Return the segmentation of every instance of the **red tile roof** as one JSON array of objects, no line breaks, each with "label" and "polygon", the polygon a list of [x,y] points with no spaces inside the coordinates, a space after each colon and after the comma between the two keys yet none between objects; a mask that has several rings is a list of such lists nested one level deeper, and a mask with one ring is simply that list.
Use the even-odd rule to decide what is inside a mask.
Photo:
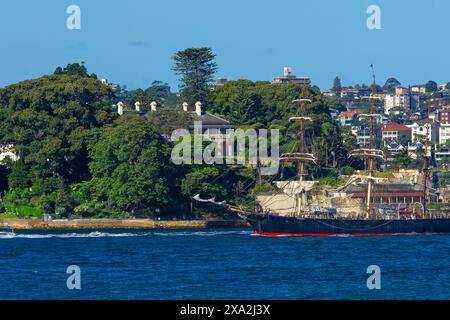
[{"label": "red tile roof", "polygon": [[351,111],[344,111],[339,114],[339,117],[343,117],[350,118],[354,116],[355,115],[363,114],[367,112],[363,109],[355,109]]},{"label": "red tile roof", "polygon": [[411,128],[409,128],[404,125],[396,123],[389,123],[385,125],[384,125],[382,129],[382,131],[411,131]]}]

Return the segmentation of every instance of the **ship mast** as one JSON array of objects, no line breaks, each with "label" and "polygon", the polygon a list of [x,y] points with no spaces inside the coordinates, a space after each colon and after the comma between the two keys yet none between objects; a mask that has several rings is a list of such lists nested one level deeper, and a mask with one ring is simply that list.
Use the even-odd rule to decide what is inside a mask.
[{"label": "ship mast", "polygon": [[[369,217],[371,206],[371,201],[374,182],[373,180],[374,158],[369,156],[367,159],[369,177],[368,182],[366,202],[366,219],[370,218]],[[372,82],[372,93],[370,101],[370,114],[373,115],[375,114],[374,100],[373,98],[376,93],[376,87],[375,76],[373,68],[371,64],[373,81]],[[369,147],[372,150],[374,147],[374,116],[370,116],[370,121]]]},{"label": "ship mast", "polygon": [[[292,103],[300,103],[300,116],[296,117],[290,117],[289,121],[299,120],[299,136],[300,152],[295,152],[285,153],[280,156],[280,161],[293,162],[297,162],[297,170],[299,186],[300,190],[302,187],[302,183],[304,179],[304,170],[306,162],[311,162],[316,163],[316,159],[315,155],[311,153],[307,153],[305,147],[305,121],[312,121],[312,118],[305,116],[305,102],[309,103],[313,102],[309,99],[302,98],[293,100]],[[295,215],[299,216],[302,210],[302,191],[296,194],[295,200],[296,211]]]},{"label": "ship mast", "polygon": [[374,140],[375,132],[375,118],[381,116],[375,112],[375,108],[374,99],[376,99],[376,86],[375,75],[373,65],[371,65],[373,82],[372,80],[372,92],[369,97],[370,101],[370,114],[362,114],[361,116],[369,118],[369,137],[368,146],[358,149],[353,150],[350,152],[350,156],[355,157],[361,157],[366,159],[367,163],[368,176],[367,189],[365,209],[365,219],[369,219],[371,210],[372,196],[374,184],[374,161],[376,157],[383,160],[386,159],[382,150],[376,149],[375,138]]},{"label": "ship mast", "polygon": [[429,138],[430,123],[429,118],[430,108],[428,103],[427,105],[426,128],[426,135],[424,143],[424,160],[422,172],[423,172],[423,180],[424,178],[423,185],[423,215],[425,216],[427,213],[427,202],[428,198],[427,181],[429,177],[429,161],[431,153],[431,150]]}]

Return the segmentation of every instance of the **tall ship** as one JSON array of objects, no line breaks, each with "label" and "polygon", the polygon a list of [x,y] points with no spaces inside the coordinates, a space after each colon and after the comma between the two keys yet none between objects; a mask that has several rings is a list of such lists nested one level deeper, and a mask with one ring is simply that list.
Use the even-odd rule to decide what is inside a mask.
[{"label": "tall ship", "polygon": [[[386,158],[383,150],[377,148],[375,139],[376,119],[381,115],[375,112],[376,87],[375,77],[372,65],[372,93],[368,98],[370,102],[370,113],[360,115],[368,119],[369,137],[366,146],[350,151],[350,157],[363,159],[366,165],[365,174],[353,175],[343,187],[330,191],[323,196],[321,201],[312,201],[311,195],[314,191],[315,181],[308,180],[306,166],[316,165],[316,155],[308,149],[305,140],[305,124],[312,119],[305,115],[305,104],[312,101],[308,99],[297,99],[292,102],[300,105],[299,116],[288,119],[299,122],[299,150],[280,155],[281,162],[295,163],[297,170],[296,180],[274,182],[282,192],[258,196],[258,208],[254,211],[226,204],[225,202],[218,203],[213,200],[201,200],[198,194],[194,199],[223,206],[237,213],[251,225],[255,234],[266,236],[333,236],[338,235],[371,236],[402,234],[419,234],[450,233],[450,214],[441,210],[430,209],[428,204],[436,196],[429,184],[431,148],[427,131],[424,143],[424,162],[419,183],[406,182],[403,176],[400,183],[386,183],[378,173],[377,164],[382,163]],[[340,204],[340,213],[332,206],[334,202]],[[429,117],[427,112],[427,128],[429,128]]]}]

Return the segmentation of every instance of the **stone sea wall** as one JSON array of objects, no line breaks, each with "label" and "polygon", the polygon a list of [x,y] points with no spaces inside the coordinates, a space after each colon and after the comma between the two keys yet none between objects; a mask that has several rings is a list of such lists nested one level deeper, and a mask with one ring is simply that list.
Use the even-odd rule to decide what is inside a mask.
[{"label": "stone sea wall", "polygon": [[82,219],[45,221],[33,219],[0,219],[0,226],[4,226],[9,225],[18,230],[48,229],[52,229],[56,230],[61,229],[175,229],[190,228],[194,229],[209,228],[240,227],[249,226],[244,220],[182,220],[160,221],[148,219]]}]

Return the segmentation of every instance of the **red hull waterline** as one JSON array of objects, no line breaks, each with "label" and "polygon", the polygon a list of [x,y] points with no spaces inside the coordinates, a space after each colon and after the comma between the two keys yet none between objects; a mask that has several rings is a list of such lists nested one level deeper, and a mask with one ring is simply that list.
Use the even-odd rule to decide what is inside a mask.
[{"label": "red hull waterline", "polygon": [[406,235],[422,235],[443,234],[447,232],[438,233],[440,232],[424,232],[402,233],[343,233],[287,233],[283,233],[261,232],[256,232],[255,230],[254,234],[259,236],[272,237],[300,237],[309,236],[320,237],[343,236],[357,236],[361,237],[366,236],[383,236]]}]

